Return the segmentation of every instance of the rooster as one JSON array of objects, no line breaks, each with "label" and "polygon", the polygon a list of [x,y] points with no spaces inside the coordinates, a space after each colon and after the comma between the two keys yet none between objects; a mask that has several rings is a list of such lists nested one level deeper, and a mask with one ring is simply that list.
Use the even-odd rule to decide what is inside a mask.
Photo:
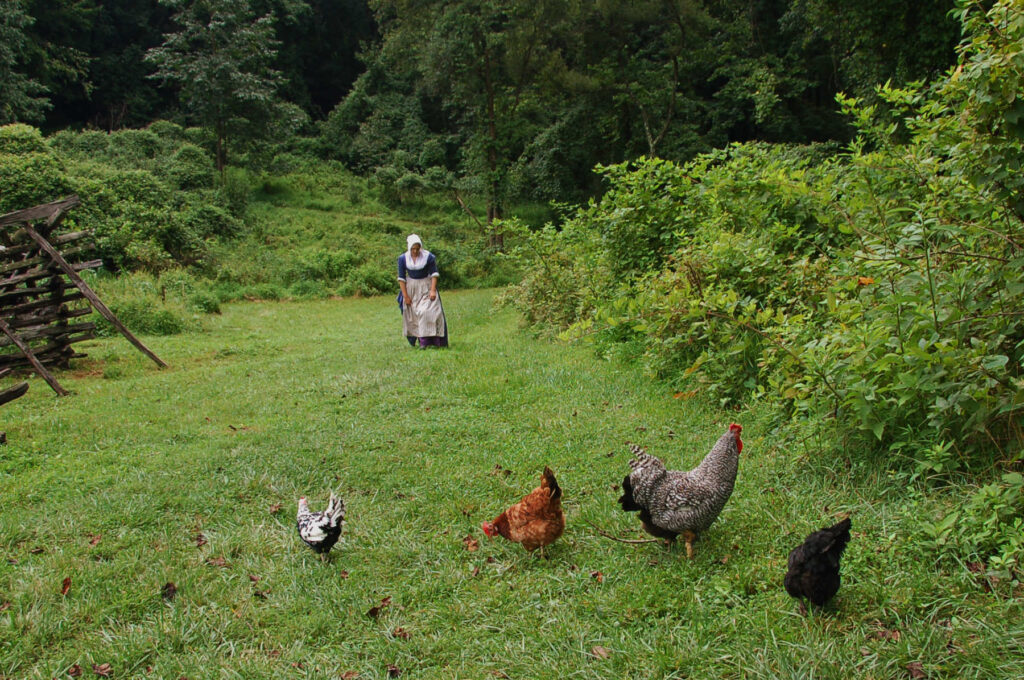
[{"label": "rooster", "polygon": [[326,509],[322,512],[310,512],[306,497],[301,497],[298,502],[297,525],[300,538],[316,552],[320,555],[321,560],[326,561],[330,550],[338,541],[341,535],[345,514],[345,506],[344,501],[332,492]]},{"label": "rooster", "polygon": [[490,538],[500,535],[513,542],[520,543],[529,552],[550,545],[562,535],[565,525],[565,519],[561,504],[562,492],[550,467],[545,467],[541,479],[541,484],[519,502],[502,513],[492,522],[483,522],[481,526],[485,534]]},{"label": "rooster", "polygon": [[851,521],[848,517],[833,526],[823,528],[810,534],[802,544],[790,552],[788,559],[788,570],[784,579],[785,588],[791,596],[801,601],[801,611],[806,611],[801,599],[806,598],[820,608],[836,594],[840,586],[840,558],[851,537],[850,533]]},{"label": "rooster", "polygon": [[718,516],[733,491],[743,444],[740,435],[742,427],[732,423],[697,468],[687,471],[667,470],[663,462],[636,445],[629,445],[635,457],[630,461],[631,471],[622,484],[623,493],[619,501],[625,511],[638,511],[644,529],[653,536],[673,541],[679,535],[683,535],[688,559],[693,557],[693,543],[700,533],[708,529]]}]

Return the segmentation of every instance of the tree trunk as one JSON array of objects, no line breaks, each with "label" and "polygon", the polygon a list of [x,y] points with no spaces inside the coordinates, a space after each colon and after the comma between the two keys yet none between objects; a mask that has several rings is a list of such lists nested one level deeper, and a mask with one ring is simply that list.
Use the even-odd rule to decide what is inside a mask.
[{"label": "tree trunk", "polygon": [[504,249],[503,233],[493,230],[493,221],[501,218],[501,211],[498,198],[500,186],[498,176],[499,159],[498,154],[498,138],[495,107],[495,95],[492,71],[490,50],[484,49],[485,65],[485,86],[487,102],[488,137],[489,139],[487,157],[488,169],[490,176],[488,187],[487,226],[492,229],[489,238],[490,245],[500,251]]}]

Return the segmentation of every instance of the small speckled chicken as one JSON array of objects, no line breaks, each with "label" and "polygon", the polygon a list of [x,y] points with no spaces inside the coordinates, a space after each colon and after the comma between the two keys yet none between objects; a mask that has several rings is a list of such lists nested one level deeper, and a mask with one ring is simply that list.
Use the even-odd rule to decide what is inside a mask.
[{"label": "small speckled chicken", "polygon": [[300,538],[326,561],[331,548],[337,543],[341,535],[345,514],[345,505],[342,499],[331,493],[327,508],[322,512],[310,512],[306,497],[301,497],[298,502],[297,525]]},{"label": "small speckled chicken", "polygon": [[833,526],[823,528],[810,534],[802,544],[790,552],[788,559],[788,570],[784,579],[785,588],[791,596],[801,601],[801,611],[805,610],[802,599],[806,598],[820,608],[838,592],[840,585],[840,558],[850,538],[851,519],[847,517]]},{"label": "small speckled chicken", "polygon": [[674,540],[680,534],[684,538],[688,559],[693,557],[693,543],[700,533],[708,529],[718,516],[732,494],[738,470],[738,461],[743,445],[740,435],[742,428],[739,424],[731,424],[705,457],[699,466],[689,471],[667,470],[663,462],[636,445],[629,446],[635,457],[630,462],[631,472],[622,483],[623,494],[618,501],[625,511],[639,511],[644,530],[656,537]]}]

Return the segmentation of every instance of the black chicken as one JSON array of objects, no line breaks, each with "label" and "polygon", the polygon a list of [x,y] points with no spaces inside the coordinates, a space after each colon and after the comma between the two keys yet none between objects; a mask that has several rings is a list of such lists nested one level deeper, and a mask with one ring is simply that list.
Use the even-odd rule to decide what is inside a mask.
[{"label": "black chicken", "polygon": [[851,519],[847,518],[833,526],[811,533],[802,544],[790,552],[788,560],[788,570],[785,576],[784,583],[787,592],[793,597],[801,600],[801,609],[803,610],[802,598],[810,600],[814,605],[821,607],[836,594],[840,586],[840,558],[850,538]]}]

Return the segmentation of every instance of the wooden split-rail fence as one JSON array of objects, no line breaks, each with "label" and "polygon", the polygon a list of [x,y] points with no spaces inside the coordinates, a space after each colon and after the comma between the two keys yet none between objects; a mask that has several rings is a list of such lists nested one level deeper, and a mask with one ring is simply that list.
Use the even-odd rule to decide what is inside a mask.
[{"label": "wooden split-rail fence", "polygon": [[[66,368],[71,359],[87,356],[73,349],[73,344],[95,337],[95,324],[81,319],[94,309],[105,318],[135,346],[161,367],[167,365],[130,332],[82,279],[78,272],[102,266],[99,259],[79,260],[96,251],[87,231],[63,231],[59,229],[67,211],[80,204],[79,196],[70,196],[57,201],[0,216],[0,375],[19,368],[32,367],[60,396],[68,393],[50,372],[50,368]],[[0,392],[0,405],[25,393],[27,382]]]}]

